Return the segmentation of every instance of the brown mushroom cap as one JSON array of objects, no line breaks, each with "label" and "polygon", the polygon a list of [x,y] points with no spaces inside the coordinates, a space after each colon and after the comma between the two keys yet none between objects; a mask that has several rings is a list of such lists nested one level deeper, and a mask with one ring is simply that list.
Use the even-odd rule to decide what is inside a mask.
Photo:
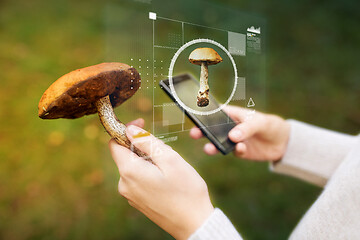
[{"label": "brown mushroom cap", "polygon": [[122,63],[110,62],[112,63],[103,63],[73,71],[61,77],[52,84],[45,92],[40,100],[38,107],[39,111],[39,117],[45,119],[68,118],[78,118],[87,115],[93,114],[97,112],[95,102],[102,97],[109,95],[113,107],[120,105],[129,98],[137,91],[141,84],[140,76],[136,69]]},{"label": "brown mushroom cap", "polygon": [[207,62],[208,65],[213,65],[223,61],[221,60],[223,60],[220,56],[214,49],[210,48],[198,48],[194,50],[193,50],[189,56],[189,61],[194,64],[199,65],[201,65],[202,62]]}]

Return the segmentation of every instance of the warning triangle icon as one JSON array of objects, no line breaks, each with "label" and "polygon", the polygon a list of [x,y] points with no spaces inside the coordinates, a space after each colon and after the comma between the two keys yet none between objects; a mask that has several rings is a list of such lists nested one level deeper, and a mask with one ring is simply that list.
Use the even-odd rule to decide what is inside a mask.
[{"label": "warning triangle icon", "polygon": [[255,105],[255,104],[252,98],[250,98],[248,102],[247,107],[254,107]]}]

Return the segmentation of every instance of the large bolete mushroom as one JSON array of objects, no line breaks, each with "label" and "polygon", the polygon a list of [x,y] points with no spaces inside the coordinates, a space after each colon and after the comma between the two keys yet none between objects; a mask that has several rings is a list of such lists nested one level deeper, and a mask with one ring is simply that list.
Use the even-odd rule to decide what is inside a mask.
[{"label": "large bolete mushroom", "polygon": [[222,58],[220,56],[214,49],[210,48],[198,48],[194,50],[193,50],[189,56],[189,60],[192,64],[201,65],[200,82],[200,87],[197,98],[197,106],[202,107],[206,107],[209,103],[209,96],[208,73],[208,65],[214,65],[220,62],[222,62]]},{"label": "large bolete mushroom", "polygon": [[72,119],[96,113],[97,112],[100,118],[102,124],[111,137],[115,139],[119,144],[132,150],[139,156],[151,161],[142,151],[131,145],[125,133],[126,127],[115,115],[113,109],[121,104],[135,94],[141,84],[141,79],[136,69],[122,63],[110,62],[112,63],[103,63],[73,71],[61,77],[52,84],[45,92],[41,98],[38,106],[39,112],[39,117],[43,119],[52,119],[63,118]]}]

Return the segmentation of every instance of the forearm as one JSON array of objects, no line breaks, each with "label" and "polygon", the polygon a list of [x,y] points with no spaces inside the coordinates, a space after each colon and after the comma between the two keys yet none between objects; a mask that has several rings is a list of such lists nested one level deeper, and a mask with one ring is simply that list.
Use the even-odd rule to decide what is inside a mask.
[{"label": "forearm", "polygon": [[213,213],[209,217],[197,231],[192,234],[188,240],[225,240],[223,239],[230,240],[242,240],[242,238],[230,221],[224,214],[220,209],[215,209]]},{"label": "forearm", "polygon": [[356,140],[354,136],[344,134],[328,130],[314,126],[294,120],[287,120],[290,124],[291,127],[289,140],[287,149],[282,159],[276,162],[271,164],[271,170],[278,173],[281,173],[293,176],[320,186],[324,186],[328,180],[332,175],[346,155],[355,144]]}]

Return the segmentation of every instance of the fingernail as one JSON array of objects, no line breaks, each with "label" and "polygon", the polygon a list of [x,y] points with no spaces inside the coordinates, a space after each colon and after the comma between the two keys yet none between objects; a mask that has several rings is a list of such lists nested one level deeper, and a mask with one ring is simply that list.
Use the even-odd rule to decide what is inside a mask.
[{"label": "fingernail", "polygon": [[241,130],[237,129],[233,129],[230,133],[232,139],[236,141],[242,140],[241,139],[242,134]]},{"label": "fingernail", "polygon": [[210,145],[210,143],[206,143],[203,148],[204,152],[207,153],[207,151]]},{"label": "fingernail", "polygon": [[216,154],[217,151],[216,150],[213,144],[209,143],[208,143],[204,145],[204,152],[209,155],[213,155]]},{"label": "fingernail", "polygon": [[136,118],[136,123],[139,124],[143,122],[144,120],[142,118],[138,118],[137,120]]},{"label": "fingernail", "polygon": [[133,121],[133,123],[138,124],[139,124],[140,120],[141,119],[137,119]]},{"label": "fingernail", "polygon": [[128,125],[126,132],[127,130],[127,134],[134,138],[138,138],[148,136],[150,135],[150,133],[134,125],[130,125],[129,127]]}]

